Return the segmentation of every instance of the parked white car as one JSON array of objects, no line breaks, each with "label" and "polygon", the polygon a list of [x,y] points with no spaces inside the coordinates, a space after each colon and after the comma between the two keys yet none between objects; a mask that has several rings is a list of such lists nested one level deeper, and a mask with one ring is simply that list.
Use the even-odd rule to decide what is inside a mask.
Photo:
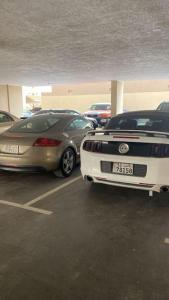
[{"label": "parked white car", "polygon": [[0,111],[0,134],[8,129],[15,124],[13,123],[19,120],[19,119],[11,114],[7,112],[3,111]]},{"label": "parked white car", "polygon": [[152,192],[169,191],[169,113],[154,111],[139,111],[137,112],[132,112],[119,115],[111,119],[105,131],[93,131],[89,132],[82,142],[81,149],[81,170],[83,178],[91,182],[131,188],[137,189],[148,190],[150,196],[154,193]]}]

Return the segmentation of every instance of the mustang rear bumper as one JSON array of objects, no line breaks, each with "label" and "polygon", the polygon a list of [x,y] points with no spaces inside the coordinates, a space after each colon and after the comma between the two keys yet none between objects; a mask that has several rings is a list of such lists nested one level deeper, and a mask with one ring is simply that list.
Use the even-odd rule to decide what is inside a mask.
[{"label": "mustang rear bumper", "polygon": [[[95,182],[100,183],[116,186],[152,191],[160,192],[162,187],[169,187],[169,158],[155,158],[135,157],[131,157],[115,155],[111,155],[94,153],[81,150],[81,171],[84,178],[88,177]],[[115,174],[112,172],[103,172],[101,166],[101,161],[112,162],[116,162],[129,163],[137,165],[142,165],[147,166],[147,170],[144,176],[127,175]]]},{"label": "mustang rear bumper", "polygon": [[[94,180],[93,181],[93,182],[106,184],[110,185],[123,187],[137,189],[146,190],[150,191],[150,190],[158,192],[160,192],[161,187],[157,185],[151,184],[141,184],[143,183],[138,184],[134,184],[130,182],[124,183],[116,181],[112,181],[104,178],[98,177],[94,177],[92,178],[91,176],[90,181]],[[84,175],[84,179],[87,179],[86,175],[85,177]]]}]

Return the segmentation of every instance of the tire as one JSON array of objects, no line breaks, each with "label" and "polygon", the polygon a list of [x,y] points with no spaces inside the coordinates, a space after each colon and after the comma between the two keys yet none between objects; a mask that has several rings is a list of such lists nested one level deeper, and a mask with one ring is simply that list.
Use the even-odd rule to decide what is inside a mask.
[{"label": "tire", "polygon": [[72,173],[75,167],[76,160],[76,156],[74,151],[71,148],[67,148],[63,153],[60,162],[60,170],[56,171],[54,171],[55,176],[57,176],[61,175],[63,177],[69,177]]}]

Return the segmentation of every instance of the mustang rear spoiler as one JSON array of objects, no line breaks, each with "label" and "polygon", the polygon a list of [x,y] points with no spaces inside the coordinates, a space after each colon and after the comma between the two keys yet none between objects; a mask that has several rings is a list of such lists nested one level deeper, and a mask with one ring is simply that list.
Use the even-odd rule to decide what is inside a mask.
[{"label": "mustang rear spoiler", "polygon": [[124,135],[125,133],[128,134],[140,136],[154,137],[163,138],[169,138],[169,133],[163,132],[149,131],[133,130],[96,130],[94,131],[90,131],[89,130],[88,135],[92,136],[99,135],[113,135],[120,134]]}]

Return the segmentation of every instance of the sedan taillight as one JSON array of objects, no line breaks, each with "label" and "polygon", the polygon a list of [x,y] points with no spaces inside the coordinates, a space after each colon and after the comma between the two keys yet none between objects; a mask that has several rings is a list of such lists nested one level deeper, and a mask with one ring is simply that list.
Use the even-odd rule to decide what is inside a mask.
[{"label": "sedan taillight", "polygon": [[47,138],[39,138],[34,142],[33,147],[55,147],[59,146],[62,142],[63,141]]}]

